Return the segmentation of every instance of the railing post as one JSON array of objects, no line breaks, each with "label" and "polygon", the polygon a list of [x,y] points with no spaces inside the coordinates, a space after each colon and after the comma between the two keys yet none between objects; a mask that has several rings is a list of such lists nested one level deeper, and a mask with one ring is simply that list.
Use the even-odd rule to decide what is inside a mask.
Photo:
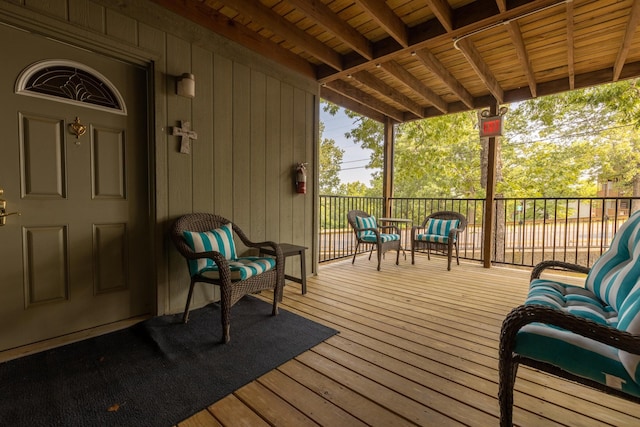
[{"label": "railing post", "polygon": [[387,116],[384,125],[384,136],[383,159],[383,208],[384,210],[383,215],[390,217],[392,214],[391,200],[393,196],[393,173],[394,145],[395,136],[394,127],[394,121]]},{"label": "railing post", "polygon": [[[495,198],[496,172],[497,166],[497,141],[496,137],[488,137],[488,158],[487,167],[486,196],[484,221],[483,252],[484,268],[491,268],[493,248],[494,222],[495,208],[494,210]],[[491,104],[489,111],[491,116],[496,116],[498,111],[498,104],[497,101]]]}]

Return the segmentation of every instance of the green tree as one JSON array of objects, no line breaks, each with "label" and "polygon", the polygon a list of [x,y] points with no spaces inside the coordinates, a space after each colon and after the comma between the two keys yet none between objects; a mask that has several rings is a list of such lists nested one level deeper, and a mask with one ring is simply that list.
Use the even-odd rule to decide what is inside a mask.
[{"label": "green tree", "polygon": [[321,195],[331,195],[340,194],[339,192],[341,185],[339,174],[344,153],[344,150],[337,146],[334,140],[323,137],[324,128],[324,124],[320,122],[320,145],[319,156],[320,160],[319,165],[319,190]]}]

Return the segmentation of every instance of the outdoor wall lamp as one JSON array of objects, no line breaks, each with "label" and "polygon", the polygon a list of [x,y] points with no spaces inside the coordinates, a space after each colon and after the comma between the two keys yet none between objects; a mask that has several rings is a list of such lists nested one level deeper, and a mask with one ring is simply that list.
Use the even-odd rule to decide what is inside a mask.
[{"label": "outdoor wall lamp", "polygon": [[177,87],[176,89],[177,95],[186,97],[191,98],[195,98],[195,78],[193,74],[189,73],[183,73],[182,76],[178,77],[177,82]]}]

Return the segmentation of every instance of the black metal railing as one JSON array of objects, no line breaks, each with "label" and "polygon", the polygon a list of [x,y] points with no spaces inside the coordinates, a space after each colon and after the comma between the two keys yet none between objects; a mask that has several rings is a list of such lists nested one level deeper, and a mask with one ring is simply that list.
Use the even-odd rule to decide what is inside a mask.
[{"label": "black metal railing", "polygon": [[[631,212],[640,209],[640,198],[626,197],[598,197],[594,198],[501,198],[496,200],[494,206],[494,230],[492,262],[523,266],[532,266],[543,260],[559,260],[589,266],[607,249],[617,229],[628,217]],[[409,246],[411,225],[421,225],[427,215],[438,210],[450,210],[462,213],[468,219],[468,225],[458,242],[461,258],[483,261],[483,247],[485,199],[411,198],[393,198],[388,200],[392,217],[411,220],[408,224],[400,224],[404,246]],[[363,210],[379,218],[384,216],[385,199],[379,197],[320,196],[320,262],[353,256],[356,246],[355,237],[346,220],[347,211],[354,209]]]}]

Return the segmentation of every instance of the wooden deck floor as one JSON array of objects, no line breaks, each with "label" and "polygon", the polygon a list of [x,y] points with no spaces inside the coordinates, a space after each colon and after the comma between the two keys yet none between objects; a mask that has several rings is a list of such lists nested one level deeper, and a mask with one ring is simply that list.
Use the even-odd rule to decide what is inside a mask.
[{"label": "wooden deck floor", "polygon": [[[525,299],[530,271],[496,267],[485,270],[479,263],[463,263],[447,273],[444,259],[437,257],[416,259],[416,266],[402,259],[397,267],[390,256],[384,261],[381,272],[376,271],[375,263],[361,255],[353,266],[349,260],[320,266],[319,276],[308,279],[308,293],[302,297],[298,284],[286,285],[282,308],[337,329],[340,333],[256,380],[183,422],[179,426],[365,426],[447,426],[452,425],[497,426],[499,413],[497,395],[498,338],[502,320],[509,311]],[[521,366],[516,383],[514,422],[522,426],[562,425],[573,426],[640,426],[640,406]]]}]

